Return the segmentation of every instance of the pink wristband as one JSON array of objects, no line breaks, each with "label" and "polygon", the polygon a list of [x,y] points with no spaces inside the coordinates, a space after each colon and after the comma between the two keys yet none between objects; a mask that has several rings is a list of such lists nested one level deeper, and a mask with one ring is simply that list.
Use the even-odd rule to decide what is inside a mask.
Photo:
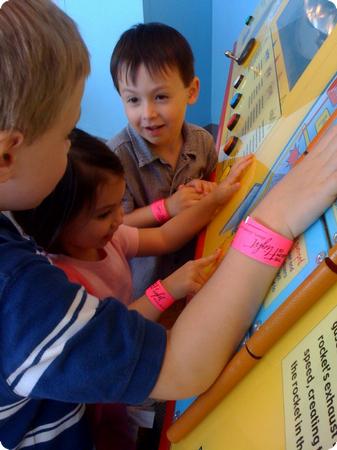
[{"label": "pink wristband", "polygon": [[151,206],[151,210],[156,220],[160,223],[164,223],[170,219],[171,218],[166,208],[164,199],[160,199],[160,200],[154,202],[149,206]]},{"label": "pink wristband", "polygon": [[160,280],[158,280],[148,288],[145,293],[148,298],[153,305],[158,309],[163,312],[174,303],[175,299],[169,292],[165,289]]},{"label": "pink wristband", "polygon": [[248,216],[245,221],[242,221],[239,227],[232,243],[232,247],[251,258],[271,266],[278,267],[282,265],[292,246],[293,241],[273,231],[254,220],[252,217]]}]

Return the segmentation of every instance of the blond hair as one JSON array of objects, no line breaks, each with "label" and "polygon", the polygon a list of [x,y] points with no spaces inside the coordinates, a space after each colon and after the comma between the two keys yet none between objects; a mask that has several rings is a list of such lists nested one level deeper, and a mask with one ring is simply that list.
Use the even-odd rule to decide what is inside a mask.
[{"label": "blond hair", "polygon": [[26,140],[31,142],[45,132],[55,120],[80,79],[88,76],[90,69],[89,57],[87,49],[78,31],[75,23],[50,0],[7,0],[0,9],[0,130],[17,130],[22,132]]}]

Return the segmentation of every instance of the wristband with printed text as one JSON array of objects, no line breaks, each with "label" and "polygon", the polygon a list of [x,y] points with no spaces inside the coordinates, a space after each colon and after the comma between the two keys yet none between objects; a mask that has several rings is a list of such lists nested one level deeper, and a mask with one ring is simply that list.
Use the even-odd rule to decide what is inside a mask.
[{"label": "wristband with printed text", "polygon": [[146,290],[145,294],[153,305],[158,309],[163,312],[168,308],[175,302],[175,298],[165,289],[160,280],[158,280],[153,284]]},{"label": "wristband with printed text", "polygon": [[248,216],[240,225],[232,243],[232,247],[251,258],[270,266],[279,267],[283,264],[293,244],[292,240],[285,237],[280,234],[273,231],[256,221],[252,217]]}]

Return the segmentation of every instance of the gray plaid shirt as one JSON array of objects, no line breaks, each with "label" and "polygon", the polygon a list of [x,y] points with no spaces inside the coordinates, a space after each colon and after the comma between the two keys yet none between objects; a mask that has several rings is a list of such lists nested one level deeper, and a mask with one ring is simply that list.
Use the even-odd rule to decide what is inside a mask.
[{"label": "gray plaid shirt", "polygon": [[[126,213],[132,212],[134,209],[149,205],[156,200],[169,197],[178,189],[179,185],[184,184],[195,178],[207,179],[215,168],[217,160],[213,137],[204,129],[195,125],[185,123],[183,127],[183,145],[175,170],[166,162],[160,159],[149,147],[144,139],[129,125],[107,143],[110,149],[116,153],[122,162],[125,171],[126,185],[126,192],[123,201],[124,209]],[[132,260],[131,265],[133,273],[134,291],[134,298],[139,297],[144,294],[146,288],[158,279],[163,279],[187,261],[193,257],[194,244],[190,244],[174,254],[160,257],[143,257]]]}]

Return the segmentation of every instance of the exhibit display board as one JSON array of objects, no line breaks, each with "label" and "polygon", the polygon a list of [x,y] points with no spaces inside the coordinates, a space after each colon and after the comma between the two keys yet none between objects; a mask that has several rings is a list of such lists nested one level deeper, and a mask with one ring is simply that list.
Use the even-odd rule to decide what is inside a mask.
[{"label": "exhibit display board", "polygon": [[337,440],[337,306],[337,287],[335,287],[310,309],[272,348],[246,376],[199,425],[179,442],[171,445],[171,450],[217,450],[221,449],[250,450],[310,450],[329,450]]},{"label": "exhibit display board", "polygon": [[[243,349],[224,372],[223,379],[231,379],[227,387],[210,389],[210,395],[219,397],[217,402],[199,398],[190,406],[194,399],[176,403],[174,423],[169,432],[173,450],[258,449],[274,448],[285,449],[328,449],[337,438],[337,428],[333,419],[337,405],[335,396],[337,385],[330,377],[336,379],[337,292],[334,286],[336,276],[337,202],[296,241],[286,262],[279,272],[246,338]],[[308,151],[315,151],[315,147],[326,130],[337,123],[337,2],[312,0],[267,1],[262,0],[253,15],[248,17],[244,28],[232,50],[226,52],[232,61],[224,102],[217,143],[220,157],[215,176],[218,182],[227,175],[234,161],[249,153],[255,153],[255,161],[244,176],[241,189],[212,221],[199,244],[199,254],[208,255],[220,247],[224,256],[240,222],[273,185],[278,182]],[[278,311],[286,311],[288,315],[282,330],[273,331],[273,326],[278,327]],[[189,420],[189,415],[199,414],[198,407],[205,410],[197,420]],[[315,404],[317,424],[309,415]],[[245,349],[260,361],[251,363]],[[322,363],[321,348],[327,359]],[[314,378],[308,381],[308,369]],[[300,295],[303,289],[311,295]],[[297,303],[301,306],[293,313]]]}]

